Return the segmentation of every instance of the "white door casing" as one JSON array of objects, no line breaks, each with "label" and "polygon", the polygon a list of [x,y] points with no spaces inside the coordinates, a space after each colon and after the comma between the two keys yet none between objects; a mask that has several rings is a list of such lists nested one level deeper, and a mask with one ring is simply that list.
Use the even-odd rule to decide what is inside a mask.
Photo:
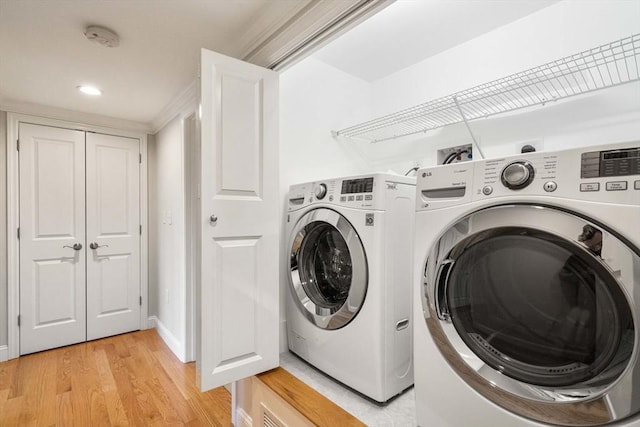
[{"label": "white door casing", "polygon": [[24,354],[84,341],[86,337],[85,298],[85,161],[85,132],[21,123],[19,127],[20,147],[19,165],[20,183],[20,317],[20,353]]},{"label": "white door casing", "polygon": [[206,390],[276,367],[279,362],[279,317],[278,238],[279,215],[278,192],[278,77],[275,72],[203,49],[201,53],[200,102],[201,183],[202,187],[201,216],[200,272],[197,303],[198,325],[196,358],[200,388]]},{"label": "white door casing", "polygon": [[139,139],[94,133],[87,133],[86,150],[86,175],[87,197],[86,203],[87,223],[87,340],[94,339],[140,329],[140,218]]}]

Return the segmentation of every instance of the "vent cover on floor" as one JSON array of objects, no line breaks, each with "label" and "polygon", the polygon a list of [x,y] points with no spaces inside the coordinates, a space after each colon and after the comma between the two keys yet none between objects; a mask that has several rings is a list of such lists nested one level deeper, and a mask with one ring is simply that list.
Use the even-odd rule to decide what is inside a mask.
[{"label": "vent cover on floor", "polygon": [[279,420],[277,416],[270,411],[264,404],[261,404],[261,409],[263,422],[262,427],[288,427],[283,422]]}]

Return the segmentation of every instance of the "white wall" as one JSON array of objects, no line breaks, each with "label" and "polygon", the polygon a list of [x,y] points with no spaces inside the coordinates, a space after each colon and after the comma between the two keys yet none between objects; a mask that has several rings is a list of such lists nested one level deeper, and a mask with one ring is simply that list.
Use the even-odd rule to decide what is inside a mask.
[{"label": "white wall", "polygon": [[369,166],[353,145],[346,144],[333,138],[330,131],[339,129],[349,123],[355,123],[370,116],[371,95],[370,86],[367,82],[347,74],[311,57],[302,61],[281,74],[280,81],[280,180],[283,188],[288,188],[289,183],[311,181],[316,179],[355,173],[368,170]]},{"label": "white wall", "polygon": [[7,320],[7,249],[6,216],[7,212],[6,195],[6,182],[7,184],[6,174],[6,112],[0,110],[0,347],[6,346],[8,341]]},{"label": "white wall", "polygon": [[148,315],[150,319],[157,320],[158,310],[158,288],[157,290],[158,276],[157,260],[158,258],[158,248],[157,235],[155,231],[158,227],[158,216],[156,211],[157,201],[157,187],[154,181],[157,174],[157,159],[155,135],[147,135],[148,146],[147,147],[147,178],[149,183],[148,188],[148,254],[149,261],[148,268],[148,293],[147,297],[148,305]]},{"label": "white wall", "polygon": [[149,275],[150,303],[157,304],[149,310],[155,315],[156,326],[159,333],[170,348],[181,360],[185,362],[186,322],[185,243],[185,225],[184,208],[185,204],[184,183],[183,134],[181,117],[176,117],[161,129],[154,137],[153,157],[150,161],[153,165],[149,171],[150,201],[149,207],[150,223],[150,246]]},{"label": "white wall", "polygon": [[[640,1],[585,0],[560,2],[416,64],[374,83],[372,90],[374,116],[380,116],[450,94],[515,73],[640,32]],[[546,150],[628,139],[637,138],[637,127],[632,125],[637,116],[627,114],[640,111],[640,89],[637,83],[599,92],[561,104],[552,103],[516,114],[492,119],[472,121],[471,126],[487,156],[497,156],[519,152],[519,147],[530,140],[540,143]],[[400,172],[406,170],[418,162],[424,166],[435,164],[436,149],[472,142],[463,124],[432,131],[425,137],[414,137],[413,142],[396,140],[372,145],[365,153],[371,162],[391,161],[388,166]],[[600,126],[603,132],[591,132]],[[618,124],[629,129],[622,132]]]},{"label": "white wall", "polygon": [[382,115],[444,96],[515,73],[640,32],[640,0],[566,0],[540,10],[521,19],[485,34],[375,82],[373,90],[375,116]]}]

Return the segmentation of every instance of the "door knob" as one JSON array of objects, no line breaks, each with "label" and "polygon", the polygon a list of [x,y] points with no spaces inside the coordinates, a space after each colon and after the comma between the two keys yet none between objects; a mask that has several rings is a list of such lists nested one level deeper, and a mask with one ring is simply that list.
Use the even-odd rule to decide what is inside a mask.
[{"label": "door knob", "polygon": [[89,248],[93,250],[97,249],[101,247],[107,247],[110,245],[100,245],[96,242],[92,242],[91,244],[90,242]]},{"label": "door knob", "polygon": [[75,250],[78,251],[82,249],[82,244],[80,243],[76,243],[72,245],[74,246],[64,245],[63,248],[70,248]]},{"label": "door knob", "polygon": [[219,218],[215,215],[211,215],[210,220],[211,223],[216,223],[218,219]]}]

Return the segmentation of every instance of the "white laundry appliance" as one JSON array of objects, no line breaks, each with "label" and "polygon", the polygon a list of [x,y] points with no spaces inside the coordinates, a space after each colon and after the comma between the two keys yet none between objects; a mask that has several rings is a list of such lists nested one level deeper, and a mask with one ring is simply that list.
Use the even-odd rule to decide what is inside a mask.
[{"label": "white laundry appliance", "polygon": [[472,426],[476,427],[561,425],[565,426],[640,425],[640,346],[640,141],[553,152],[540,152],[418,170],[415,238],[414,353],[417,423],[421,426]]},{"label": "white laundry appliance", "polygon": [[289,194],[287,215],[289,288],[286,313],[289,349],[294,353],[328,375],[373,400],[383,403],[402,392],[413,384],[411,309],[412,281],[412,240],[415,199],[415,178],[388,174],[374,174],[363,176],[331,179],[292,186]]}]

